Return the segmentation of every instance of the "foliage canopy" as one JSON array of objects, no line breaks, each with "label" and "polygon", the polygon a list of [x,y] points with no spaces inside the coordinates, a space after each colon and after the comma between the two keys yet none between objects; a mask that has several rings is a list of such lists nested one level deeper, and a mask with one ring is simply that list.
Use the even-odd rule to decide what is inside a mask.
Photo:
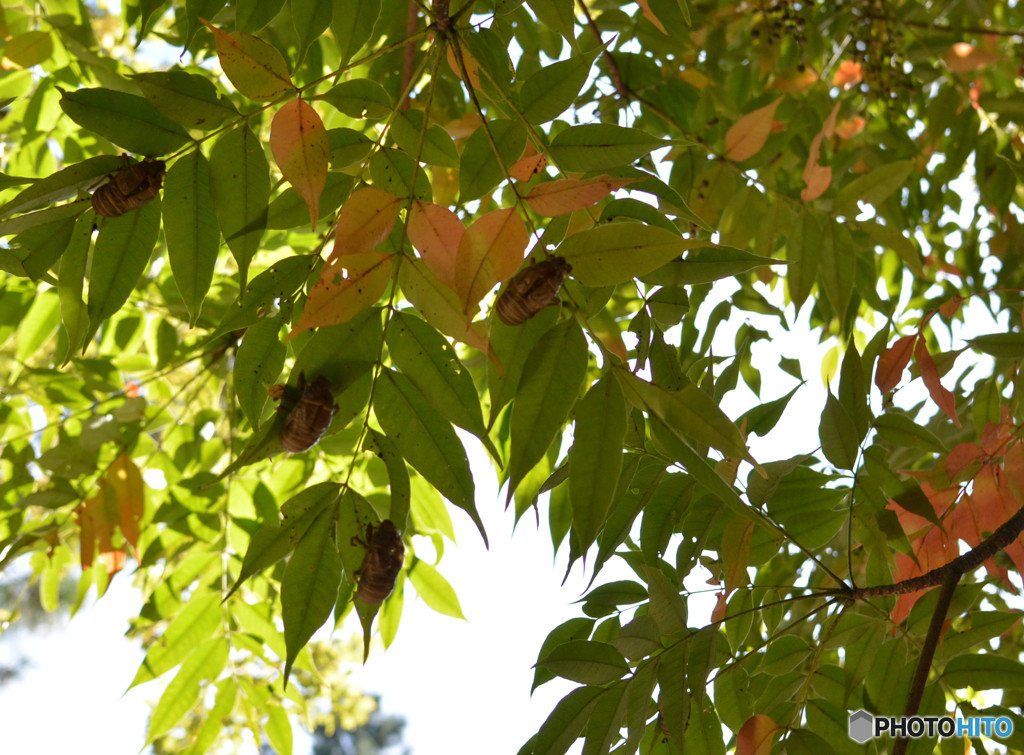
[{"label": "foliage canopy", "polygon": [[[454,589],[409,538],[453,539],[450,515],[470,517],[484,533],[477,502],[465,443],[489,453],[514,517],[542,508],[554,543],[596,575],[614,559],[635,575],[592,588],[578,617],[554,629],[539,652],[535,686],[558,676],[579,683],[520,752],[563,753],[582,736],[584,753],[861,751],[846,737],[847,711],[977,711],[983,690],[1003,691],[984,711],[1016,723],[1010,749],[1023,749],[1021,628],[1007,601],[1024,560],[1017,519],[1024,490],[1018,362],[1024,355],[1021,321],[1021,8],[991,0],[833,2],[685,0],[436,0],[429,6],[409,0],[131,0],[118,16],[76,0],[45,0],[0,8],[0,270],[0,449],[0,569],[24,557],[39,577],[44,606],[55,607],[62,575],[78,581],[74,607],[133,560],[145,601],[135,627],[149,647],[135,684],[178,670],[153,713],[149,736],[167,751],[205,752],[228,719],[290,752],[286,708],[306,712],[329,664],[305,648],[315,630],[355,609],[365,631],[395,641],[407,583],[436,611],[461,616]],[[831,386],[820,412],[820,448],[755,459],[748,437],[785,439],[789,405],[823,373]],[[360,579],[391,574],[371,532],[387,519],[404,535],[405,553],[394,591],[382,604],[355,599]],[[820,364],[769,350],[773,335],[804,321],[830,350]],[[703,565],[721,588],[711,622],[690,619],[683,579]],[[901,391],[908,365],[927,390],[918,404]],[[757,400],[741,417],[722,411],[734,390]],[[911,750],[963,751],[963,742],[920,740]],[[989,310],[999,330],[984,334],[970,320]]]}]

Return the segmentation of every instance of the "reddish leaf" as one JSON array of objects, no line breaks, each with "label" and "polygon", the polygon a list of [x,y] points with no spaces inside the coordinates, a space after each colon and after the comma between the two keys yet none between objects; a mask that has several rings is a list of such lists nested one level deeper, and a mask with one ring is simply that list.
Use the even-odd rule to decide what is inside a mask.
[{"label": "reddish leaf", "polygon": [[842,139],[850,139],[859,134],[864,129],[866,122],[864,118],[860,116],[854,116],[853,118],[847,119],[839,123],[836,127],[836,135]]},{"label": "reddish leaf", "polygon": [[836,120],[840,105],[838,102],[825,120],[822,128],[812,141],[807,163],[801,177],[807,186],[801,193],[801,199],[805,202],[811,201],[821,196],[829,187],[832,176],[832,170],[830,166],[823,166],[819,163],[821,144],[823,140],[831,138],[835,132]]},{"label": "reddish leaf", "polygon": [[547,157],[542,154],[532,154],[521,158],[512,165],[509,169],[509,175],[516,180],[524,182],[541,172],[547,165]]},{"label": "reddish leaf", "polygon": [[986,458],[987,454],[981,447],[974,443],[967,442],[957,445],[945,458],[945,470],[948,477],[953,480],[966,468]]},{"label": "reddish leaf", "polygon": [[115,528],[119,523],[120,515],[116,493],[105,480],[99,480],[99,490],[96,495],[84,501],[78,512],[81,544],[81,556],[83,569],[90,567],[94,562],[96,540],[99,542],[99,559],[104,564],[108,575],[112,575],[122,568],[126,560],[124,550],[114,547],[112,540]]},{"label": "reddish leaf", "polygon": [[214,35],[219,62],[227,77],[242,94],[251,99],[259,101],[270,101],[294,88],[288,72],[287,64],[280,52],[274,47],[252,35],[241,31],[226,33],[203,19],[199,19]]},{"label": "reddish leaf", "polygon": [[320,117],[314,109],[299,98],[283,105],[274,116],[271,127],[270,142],[273,155],[284,177],[306,202],[310,209],[311,229],[315,229],[319,214],[319,200],[326,182],[330,148],[326,131]]},{"label": "reddish leaf", "polygon": [[373,251],[390,233],[397,218],[400,200],[387,192],[367,186],[352,194],[339,213],[334,248],[308,298],[301,317],[284,341],[311,327],[320,327],[345,322],[373,304],[385,291],[391,276],[391,255]]},{"label": "reddish leaf", "polygon": [[748,719],[743,725],[737,735],[736,755],[770,755],[774,736],[780,728],[771,717],[761,714],[757,714]]},{"label": "reddish leaf", "polygon": [[425,264],[441,283],[455,291],[455,268],[458,249],[466,230],[465,226],[455,213],[445,207],[417,200],[413,205],[408,215],[407,231],[410,241],[419,252]]},{"label": "reddish leaf", "polygon": [[[990,463],[983,466],[975,476],[970,494],[964,496],[953,512],[950,529],[952,534],[968,543],[972,548],[981,544],[987,535],[994,531],[1018,511],[1019,505],[1008,483],[1007,476],[997,464]],[[1003,581],[1009,590],[1016,593],[1016,589],[1009,579],[1007,570],[996,563],[993,557],[985,561],[986,570],[990,575]],[[1024,568],[1024,545],[1018,540],[1006,548],[1005,552],[1015,564],[1020,574]]]},{"label": "reddish leaf", "polygon": [[931,397],[938,407],[950,417],[957,426],[962,426],[956,414],[955,397],[953,393],[941,385],[936,366],[925,344],[924,338],[919,338],[915,350],[915,356],[922,378]]},{"label": "reddish leaf", "polygon": [[953,45],[943,58],[950,71],[958,73],[972,71],[1003,59],[998,55],[981,50],[968,43],[962,42]]},{"label": "reddish leaf", "polygon": [[[919,576],[933,569],[941,567],[959,555],[958,536],[952,536],[926,519],[905,509],[894,501],[890,501],[888,508],[894,511],[902,528],[912,543],[913,557],[900,553],[895,555],[896,573],[893,581],[901,581]],[[957,496],[958,487],[937,491],[924,482],[921,486],[938,517],[946,512]],[[927,590],[899,595],[891,615],[893,622],[897,624],[903,620]]]},{"label": "reddish leaf", "polygon": [[727,593],[725,591],[716,594],[716,604],[712,612],[711,617],[712,622],[720,622],[724,620],[726,616],[726,612],[728,605],[728,598]]},{"label": "reddish leaf", "polygon": [[736,162],[741,162],[753,156],[763,148],[772,130],[774,113],[783,98],[781,97],[773,102],[744,116],[729,129],[725,138],[725,157]]},{"label": "reddish leaf", "polygon": [[586,208],[594,204],[612,192],[632,183],[634,179],[615,179],[605,175],[587,179],[565,179],[539,184],[524,198],[527,204],[538,214],[546,216],[555,216]]},{"label": "reddish leaf", "polygon": [[667,30],[651,9],[649,4],[649,0],[636,0],[641,9],[644,16],[648,20],[663,34],[667,35]]},{"label": "reddish leaf", "polygon": [[125,540],[134,547],[137,547],[140,533],[139,524],[145,512],[145,490],[142,478],[138,468],[126,453],[122,453],[111,465],[106,476],[107,482],[116,495],[119,504],[120,528]]},{"label": "reddish leaf", "polygon": [[961,295],[955,294],[938,308],[941,316],[947,319],[951,319],[959,310],[964,299]]},{"label": "reddish leaf", "polygon": [[474,313],[479,302],[494,286],[512,276],[522,264],[526,247],[529,241],[529,233],[515,208],[509,208],[488,213],[480,218],[467,229],[460,243],[456,260],[455,273],[456,290],[465,315],[470,316]]},{"label": "reddish leaf", "polygon": [[900,337],[894,344],[881,353],[879,358],[875,378],[875,384],[883,394],[890,393],[900,381],[913,353],[914,344],[917,338],[917,334]]},{"label": "reddish leaf", "polygon": [[723,562],[724,570],[723,574],[727,596],[735,590],[749,582],[749,575],[747,569],[750,559],[750,546],[754,528],[753,523],[736,517],[725,529],[720,555]]},{"label": "reddish leaf", "polygon": [[840,63],[836,72],[833,77],[833,85],[846,89],[850,88],[860,82],[863,77],[862,67],[861,63],[849,60],[845,60]]}]

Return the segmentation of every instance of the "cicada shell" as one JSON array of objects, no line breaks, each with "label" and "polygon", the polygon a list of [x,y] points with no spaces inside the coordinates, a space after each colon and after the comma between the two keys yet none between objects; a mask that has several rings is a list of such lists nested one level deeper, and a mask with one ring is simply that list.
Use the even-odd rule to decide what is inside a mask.
[{"label": "cicada shell", "polygon": [[280,438],[283,448],[291,453],[298,453],[307,450],[317,443],[329,427],[337,407],[334,403],[330,382],[324,376],[319,376],[311,383],[306,385],[304,375],[300,374],[299,383],[301,397],[298,403],[288,414]]},{"label": "cicada shell", "polygon": [[383,602],[393,590],[404,559],[404,546],[401,535],[390,520],[384,519],[375,529],[371,524],[367,526],[366,544],[367,552],[358,574],[357,597],[365,603],[374,604]]},{"label": "cicada shell", "polygon": [[497,314],[504,323],[511,326],[521,324],[532,317],[555,300],[564,279],[572,269],[565,259],[560,257],[552,257],[539,263],[530,265],[511,278],[496,303]]},{"label": "cicada shell", "polygon": [[98,215],[109,218],[121,216],[131,210],[138,209],[155,197],[160,191],[165,173],[165,163],[161,160],[146,159],[141,162],[132,163],[125,154],[125,168],[110,177],[109,181],[98,188],[92,195],[92,205]]}]

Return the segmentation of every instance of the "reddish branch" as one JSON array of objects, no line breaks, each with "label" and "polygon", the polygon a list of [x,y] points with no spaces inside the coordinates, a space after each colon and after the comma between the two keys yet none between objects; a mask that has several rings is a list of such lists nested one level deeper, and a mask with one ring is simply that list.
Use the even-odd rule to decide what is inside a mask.
[{"label": "reddish branch", "polygon": [[[617,93],[622,97],[627,100],[631,98],[631,94],[623,79],[619,68],[617,62],[607,48],[604,48],[602,54],[607,63],[609,70],[609,74]],[[578,3],[590,29],[596,38],[599,44],[603,44],[600,31],[589,12],[584,0],[579,0]]]},{"label": "reddish branch", "polygon": [[432,0],[432,7],[436,26],[438,31],[443,35],[447,34],[451,29],[451,22],[449,14],[449,0]]},{"label": "reddish branch", "polygon": [[411,102],[409,87],[415,61],[416,45],[411,39],[415,34],[418,23],[418,8],[415,0],[409,0],[407,14],[407,36],[411,40],[407,43],[404,53],[403,65],[401,79],[401,91],[407,92],[400,106],[402,110],[409,109]]}]

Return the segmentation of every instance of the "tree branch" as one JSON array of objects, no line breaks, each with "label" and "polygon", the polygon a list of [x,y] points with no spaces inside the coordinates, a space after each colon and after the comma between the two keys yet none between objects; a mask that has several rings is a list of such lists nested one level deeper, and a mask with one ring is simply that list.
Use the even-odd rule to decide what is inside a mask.
[{"label": "tree branch", "polygon": [[1024,529],[1024,508],[1021,508],[988,538],[970,551],[942,566],[932,570],[923,575],[889,585],[872,586],[852,589],[847,591],[848,597],[854,600],[911,593],[945,583],[952,575],[956,575],[958,579],[963,575],[977,568],[987,560],[1013,542]]},{"label": "tree branch", "polygon": [[[625,84],[616,60],[608,50],[604,48],[602,54],[608,65],[609,69],[609,74],[617,93],[624,99],[628,100],[632,99],[632,94]],[[587,22],[598,43],[604,45],[601,37],[600,30],[593,19],[584,1],[585,0],[578,0],[578,4]]]},{"label": "tree branch", "polygon": [[[407,19],[407,36],[409,40],[405,48],[401,78],[401,91],[407,92],[400,105],[401,111],[410,108],[411,100],[409,85],[415,61],[416,44],[413,40],[418,23],[418,10],[416,0],[408,0]],[[435,12],[437,4],[435,2]]]}]

